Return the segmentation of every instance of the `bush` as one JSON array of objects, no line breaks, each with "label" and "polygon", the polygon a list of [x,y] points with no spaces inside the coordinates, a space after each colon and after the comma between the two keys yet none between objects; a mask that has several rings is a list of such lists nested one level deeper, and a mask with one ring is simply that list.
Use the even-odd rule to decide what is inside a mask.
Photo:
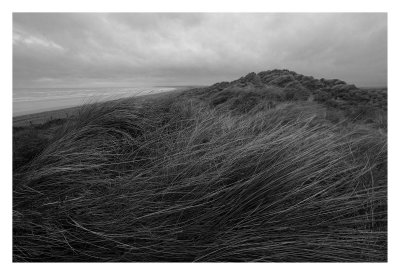
[{"label": "bush", "polygon": [[289,101],[294,100],[296,91],[292,89],[285,89],[284,92],[284,100]]},{"label": "bush", "polygon": [[306,89],[302,88],[297,88],[299,89],[293,88],[285,88],[284,91],[284,100],[288,101],[297,100],[307,100],[310,94]]},{"label": "bush", "polygon": [[329,100],[331,97],[329,93],[325,91],[320,90],[316,92],[314,97],[315,101],[321,102],[325,102]]},{"label": "bush", "polygon": [[230,103],[229,109],[233,111],[234,113],[238,114],[242,114],[247,113],[251,110],[262,100],[261,96],[255,93],[243,93],[243,94],[231,100]]},{"label": "bush", "polygon": [[335,108],[339,108],[340,106],[340,105],[336,100],[332,99],[329,99],[325,101],[325,104],[329,107]]}]

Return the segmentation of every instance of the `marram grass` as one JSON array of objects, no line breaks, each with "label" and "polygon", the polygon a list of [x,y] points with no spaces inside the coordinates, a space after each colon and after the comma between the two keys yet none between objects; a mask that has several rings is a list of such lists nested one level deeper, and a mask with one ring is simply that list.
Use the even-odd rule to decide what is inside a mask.
[{"label": "marram grass", "polygon": [[252,114],[235,114],[216,110],[192,101],[181,99],[176,102],[169,102],[139,107],[129,100],[89,105],[82,109],[77,119],[67,122],[34,159],[14,172],[13,211],[13,261],[51,261],[62,262],[85,261],[153,261],[165,262],[208,261],[237,262],[248,261],[279,262],[358,262],[387,260],[387,220],[386,133],[354,127],[350,129],[325,121],[323,110],[307,104],[283,104],[271,109],[263,108]]}]

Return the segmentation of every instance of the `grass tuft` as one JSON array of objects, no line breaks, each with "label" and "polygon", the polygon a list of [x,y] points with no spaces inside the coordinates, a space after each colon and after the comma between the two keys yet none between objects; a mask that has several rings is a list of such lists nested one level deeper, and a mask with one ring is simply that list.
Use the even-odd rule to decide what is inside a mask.
[{"label": "grass tuft", "polygon": [[358,262],[371,261],[378,262],[387,260],[387,169],[386,132],[360,127],[343,127],[342,122],[327,120],[325,109],[315,103],[286,103],[271,107],[270,102],[255,106],[250,94],[251,111],[238,101],[233,101],[242,109],[222,112],[198,101],[183,98],[138,106],[133,99],[84,106],[77,117],[68,121],[49,139],[44,147],[14,172],[13,219],[13,261],[53,261],[58,262],[87,261],[215,261],[320,262],[341,261]]}]

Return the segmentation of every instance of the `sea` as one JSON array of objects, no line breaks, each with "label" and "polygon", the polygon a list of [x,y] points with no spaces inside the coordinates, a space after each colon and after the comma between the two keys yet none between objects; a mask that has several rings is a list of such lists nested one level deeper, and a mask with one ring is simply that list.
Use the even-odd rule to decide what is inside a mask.
[{"label": "sea", "polygon": [[160,93],[172,91],[177,89],[177,87],[109,87],[105,88],[13,88],[13,116],[17,116],[65,108],[72,107],[87,103],[98,102],[122,98]]}]

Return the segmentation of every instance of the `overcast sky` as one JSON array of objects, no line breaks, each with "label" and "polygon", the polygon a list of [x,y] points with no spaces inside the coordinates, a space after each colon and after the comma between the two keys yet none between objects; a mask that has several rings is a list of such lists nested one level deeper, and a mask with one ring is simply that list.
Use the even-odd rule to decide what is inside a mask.
[{"label": "overcast sky", "polygon": [[374,14],[368,13],[348,14],[231,14],[189,13],[183,14],[119,13],[109,14],[89,13],[62,14],[14,13],[13,18],[13,79],[14,87],[70,87],[121,86],[176,85],[207,85],[222,81],[233,80],[248,73],[278,68],[286,68],[302,74],[328,78],[338,78],[360,86],[386,86],[387,76],[387,14]]}]

